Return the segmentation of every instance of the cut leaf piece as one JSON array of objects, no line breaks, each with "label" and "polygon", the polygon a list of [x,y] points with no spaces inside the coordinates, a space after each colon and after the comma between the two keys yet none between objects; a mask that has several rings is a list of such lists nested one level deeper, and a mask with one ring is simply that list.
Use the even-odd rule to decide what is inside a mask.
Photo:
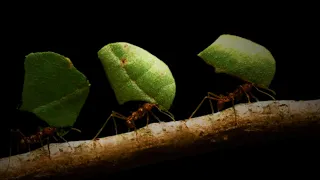
[{"label": "cut leaf piece", "polygon": [[151,103],[158,104],[160,108],[168,110],[172,104],[175,96],[176,88],[175,81],[169,68],[166,64],[147,51],[137,46],[124,42],[118,42],[116,43],[112,43],[105,46],[98,52],[98,56],[102,63],[110,83],[114,91],[119,105],[129,101],[143,101]]},{"label": "cut leaf piece", "polygon": [[25,63],[25,74],[23,91],[22,96],[22,104],[20,108],[21,110],[25,110],[33,113],[53,127],[72,127],[76,120],[88,96],[90,84],[86,77],[74,67],[71,60],[59,54],[52,52],[38,52],[36,53],[32,53],[26,56]]},{"label": "cut leaf piece", "polygon": [[217,73],[225,73],[230,75],[235,76],[249,82],[253,83],[257,86],[264,88],[268,88],[275,74],[276,65],[275,60],[271,53],[264,47],[256,43],[238,36],[230,35],[221,35],[216,41],[204,50],[198,54],[206,63],[215,67]]}]

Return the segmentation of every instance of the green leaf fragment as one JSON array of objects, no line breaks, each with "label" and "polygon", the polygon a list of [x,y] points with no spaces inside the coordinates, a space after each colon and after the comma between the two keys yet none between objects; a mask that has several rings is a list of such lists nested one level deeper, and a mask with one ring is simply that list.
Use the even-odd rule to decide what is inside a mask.
[{"label": "green leaf fragment", "polygon": [[275,60],[269,50],[262,46],[256,43],[238,36],[230,35],[221,35],[217,40],[204,50],[198,54],[206,63],[215,67],[217,73],[225,73],[230,75],[235,76],[249,82],[253,83],[258,86],[264,88],[268,88],[275,74],[276,65]]},{"label": "green leaf fragment", "polygon": [[166,64],[147,51],[137,46],[125,42],[109,43],[98,51],[98,56],[102,63],[109,81],[114,91],[119,105],[129,101],[144,101],[157,104],[163,109],[168,110],[171,106],[175,96],[176,88],[175,81],[169,68]]},{"label": "green leaf fragment", "polygon": [[88,96],[90,84],[86,77],[74,67],[71,60],[59,54],[52,52],[38,52],[36,53],[32,53],[26,56],[25,63],[25,76],[22,97],[22,105],[19,109],[32,112],[53,127],[72,127],[76,120]]}]

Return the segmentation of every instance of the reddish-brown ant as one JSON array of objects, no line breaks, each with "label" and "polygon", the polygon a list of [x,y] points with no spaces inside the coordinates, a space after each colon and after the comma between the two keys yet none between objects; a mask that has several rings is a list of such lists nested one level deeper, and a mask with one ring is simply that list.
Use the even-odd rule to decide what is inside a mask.
[{"label": "reddish-brown ant", "polygon": [[[55,141],[59,141],[58,140],[55,136],[57,133],[57,128],[55,127],[46,127],[44,128],[39,130],[36,134],[29,136],[25,136],[19,129],[15,131],[19,133],[21,137],[20,144],[24,145],[28,145],[28,146],[30,152],[30,145],[40,143],[43,148],[44,148],[43,144],[43,140],[46,139],[47,139],[48,143],[47,142],[48,147],[49,157],[50,158],[49,138],[51,137],[55,139]],[[62,136],[56,135],[64,141],[69,144],[70,148],[71,147],[67,140],[62,137]],[[80,130],[73,128],[70,129],[75,130],[81,132]],[[12,129],[11,131],[13,131]]]},{"label": "reddish-brown ant", "polygon": [[146,115],[147,115],[147,126],[149,122],[149,113],[151,113],[160,123],[161,121],[160,120],[152,111],[153,108],[156,108],[161,112],[169,117],[174,121],[174,116],[168,111],[164,111],[159,108],[158,105],[151,103],[144,103],[137,111],[133,112],[132,113],[131,115],[127,117],[116,112],[112,111],[111,115],[108,118],[103,125],[99,131],[93,139],[94,140],[96,140],[97,137],[101,132],[102,131],[109,120],[111,118],[113,118],[115,129],[116,135],[117,133],[117,128],[116,123],[114,117],[124,120],[125,120],[126,126],[127,126],[129,131],[131,130],[129,129],[136,129],[136,127],[134,121],[135,121],[142,118]]},{"label": "reddish-brown ant", "polygon": [[[269,96],[274,100],[275,100],[275,98],[267,93],[260,90],[252,83],[246,82],[248,83],[246,83],[242,85],[233,92],[225,96],[226,95],[215,95],[214,93],[208,92],[208,95],[203,98],[203,99],[195,110],[191,115],[189,118],[192,118],[197,111],[203,103],[205,99],[209,99],[210,104],[212,112],[213,114],[214,112],[211,100],[213,100],[217,101],[217,110],[219,111],[223,109],[225,103],[230,102],[232,102],[232,106],[234,110],[236,117],[236,114],[234,106],[234,101],[236,100],[240,100],[244,94],[246,95],[249,103],[250,103],[250,97],[252,97],[258,101],[258,100],[251,92],[253,87],[257,89],[257,91],[258,91]],[[271,91],[275,94],[276,93],[271,90],[269,91]]]},{"label": "reddish-brown ant", "polygon": [[[25,136],[19,129],[15,131],[19,133],[21,137],[20,144],[24,145],[28,145],[29,150],[30,152],[30,145],[35,144],[36,144],[40,143],[43,148],[43,140],[46,139],[47,139],[48,143],[47,142],[49,155],[50,158],[49,138],[52,137],[57,141],[58,141],[56,137],[53,135],[56,133],[57,129],[54,127],[46,127],[40,130],[35,134],[30,136]],[[63,140],[65,139],[61,137]]]},{"label": "reddish-brown ant", "polygon": [[21,143],[22,144],[33,144],[41,142],[41,140],[44,136],[45,137],[53,136],[56,131],[56,128],[52,127],[45,127],[45,128],[39,131],[34,135],[32,135],[28,137],[22,134],[22,132],[18,130],[18,131],[21,135],[22,136]]},{"label": "reddish-brown ant", "polygon": [[[41,129],[34,135],[29,136],[25,136],[19,129],[15,130],[11,129],[11,133],[14,132],[18,132],[20,136],[20,144],[24,145],[28,145],[29,151],[29,152],[31,151],[30,146],[30,145],[40,143],[42,147],[43,148],[44,148],[43,143],[43,139],[45,138],[47,139],[48,153],[50,159],[51,159],[50,155],[49,138],[51,137],[58,141],[58,140],[55,136],[55,135],[57,132],[57,128],[53,127],[46,127],[42,129]],[[9,160],[7,170],[8,170],[10,164],[10,160],[12,148],[11,139],[11,134],[10,136],[10,143]],[[68,141],[63,138],[63,137],[58,135],[61,139],[68,143],[69,147],[72,148],[68,142]],[[80,130],[75,128],[71,128],[71,130],[75,130],[79,132],[81,132]]]}]

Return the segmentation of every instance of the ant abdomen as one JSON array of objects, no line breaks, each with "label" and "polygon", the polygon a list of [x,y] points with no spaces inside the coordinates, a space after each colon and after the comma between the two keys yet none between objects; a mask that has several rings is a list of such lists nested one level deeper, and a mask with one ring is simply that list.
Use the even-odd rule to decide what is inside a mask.
[{"label": "ant abdomen", "polygon": [[220,99],[217,103],[217,110],[219,111],[223,109],[224,107],[225,102],[221,100]]}]

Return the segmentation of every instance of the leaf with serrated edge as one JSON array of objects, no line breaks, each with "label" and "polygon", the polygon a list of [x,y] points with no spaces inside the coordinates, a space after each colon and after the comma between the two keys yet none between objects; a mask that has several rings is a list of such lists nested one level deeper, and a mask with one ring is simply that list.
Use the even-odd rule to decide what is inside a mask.
[{"label": "leaf with serrated edge", "polygon": [[22,110],[28,111],[33,113],[53,127],[72,127],[76,120],[88,96],[90,84],[86,77],[74,67],[70,59],[53,52],[39,52],[35,53],[31,53],[25,57],[25,76],[22,97],[22,104],[20,108]]},{"label": "leaf with serrated edge", "polygon": [[129,101],[144,101],[157,104],[163,109],[168,110],[172,104],[175,96],[176,88],[175,81],[168,66],[158,58],[147,51],[137,46],[124,42],[110,43],[98,51],[98,56],[102,63],[110,83],[114,91],[119,105]]},{"label": "leaf with serrated edge", "polygon": [[264,88],[268,88],[270,84],[274,77],[275,73],[276,65],[275,60],[269,50],[262,46],[256,43],[241,37],[236,36],[232,35],[221,35],[217,40],[204,50],[198,54],[206,63],[215,67],[217,73],[225,73],[230,75],[235,76],[244,80],[255,84],[260,87]]}]

